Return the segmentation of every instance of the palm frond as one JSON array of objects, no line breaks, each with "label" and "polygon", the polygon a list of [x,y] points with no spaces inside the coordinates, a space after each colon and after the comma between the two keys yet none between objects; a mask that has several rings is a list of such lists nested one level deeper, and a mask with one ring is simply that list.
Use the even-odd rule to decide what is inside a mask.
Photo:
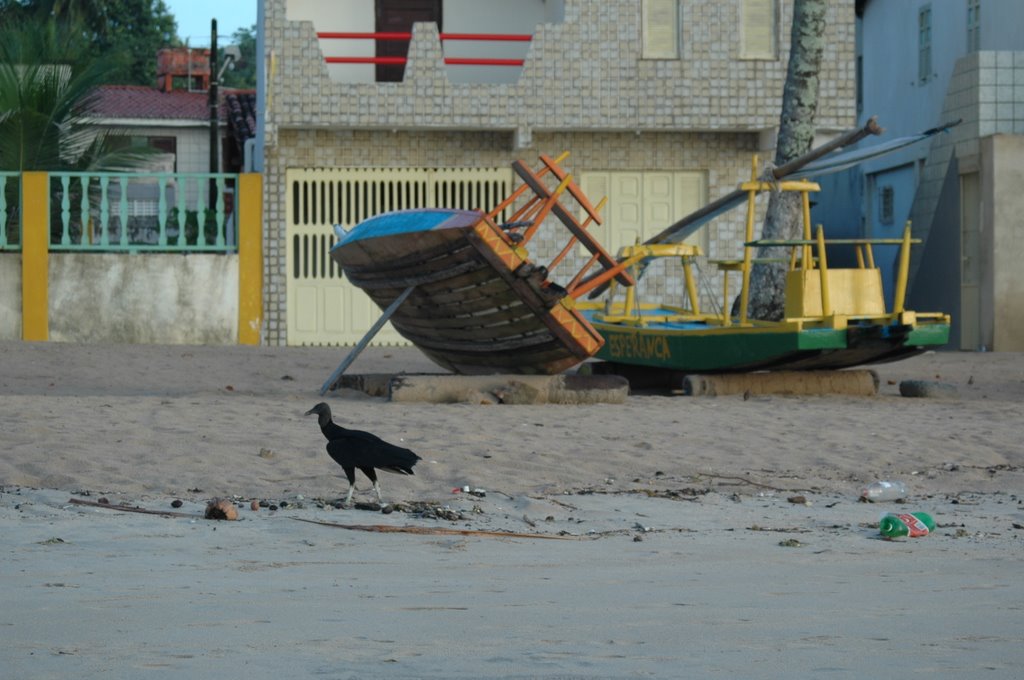
[{"label": "palm frond", "polygon": [[[104,137],[86,124],[86,115],[101,85],[115,66],[103,58],[82,62],[78,46],[82,32],[73,26],[50,20],[44,26],[8,24],[0,26],[0,170],[55,170],[76,168],[84,162],[96,169],[108,169],[95,164],[104,154],[87,155],[95,140]],[[115,161],[124,168],[125,159]]]}]

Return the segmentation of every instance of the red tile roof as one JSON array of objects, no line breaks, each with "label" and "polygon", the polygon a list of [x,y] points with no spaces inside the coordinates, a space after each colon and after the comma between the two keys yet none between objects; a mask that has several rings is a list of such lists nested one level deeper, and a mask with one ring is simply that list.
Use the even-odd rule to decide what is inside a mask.
[{"label": "red tile roof", "polygon": [[[105,85],[97,88],[97,96],[90,106],[91,114],[97,118],[132,119],[143,119],[155,121],[182,120],[208,123],[208,94],[204,92],[190,92],[179,90],[168,93],[156,88],[126,85]],[[256,136],[256,94],[251,90],[227,90],[222,93],[219,111],[220,120],[227,123],[229,132],[241,150],[246,139]]]},{"label": "red tile roof", "polygon": [[[93,115],[102,118],[114,118],[209,121],[208,95],[206,92],[190,92],[178,90],[167,93],[152,87],[128,85],[104,85],[97,88],[97,97],[90,108]],[[219,112],[220,120],[226,120],[223,101]]]}]

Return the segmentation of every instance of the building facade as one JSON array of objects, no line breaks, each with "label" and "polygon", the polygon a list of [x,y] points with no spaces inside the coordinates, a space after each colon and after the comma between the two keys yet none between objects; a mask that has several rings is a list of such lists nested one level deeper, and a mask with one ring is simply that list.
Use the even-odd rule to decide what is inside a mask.
[{"label": "building facade", "polygon": [[[913,255],[908,300],[912,308],[951,312],[953,319],[950,348],[1024,351],[1024,279],[1017,264],[1024,255],[1024,229],[1018,217],[1024,210],[1019,188],[1024,159],[1024,43],[1024,4],[1011,0],[912,0],[904,2],[857,0],[858,117],[862,122],[874,114],[888,131],[884,138],[865,140],[865,146],[948,123],[961,122],[928,142],[875,160],[823,184],[823,200],[816,212],[821,221],[840,224],[847,234],[882,238],[900,234],[909,219],[914,237],[924,240]],[[891,290],[895,252],[875,260],[883,266],[887,292]]]},{"label": "building facade", "polygon": [[[412,206],[407,187],[420,182],[431,188],[425,201],[445,201],[448,207],[483,208],[511,184],[510,162],[570,151],[565,165],[595,202],[607,194],[606,222],[599,237],[610,250],[646,238],[749,178],[752,154],[770,157],[787,69],[792,3],[781,0],[442,0],[427,2],[394,0],[263,0],[260,9],[261,76],[260,167],[265,177],[265,341],[269,344],[351,344],[380,315],[325,262],[334,223],[346,227],[378,210]],[[855,120],[854,3],[829,3],[817,125],[824,136],[850,128]],[[711,258],[735,256],[743,235],[743,214],[719,218],[695,237]],[[644,279],[640,295],[672,298],[683,293],[683,283],[653,268]],[[531,242],[531,257],[543,261],[555,242],[542,237]],[[409,39],[397,47],[379,36],[400,33],[408,25]],[[405,63],[368,63],[381,54],[400,61],[406,48]],[[353,206],[353,189],[362,186],[361,205]],[[709,302],[723,302],[708,289]]]}]

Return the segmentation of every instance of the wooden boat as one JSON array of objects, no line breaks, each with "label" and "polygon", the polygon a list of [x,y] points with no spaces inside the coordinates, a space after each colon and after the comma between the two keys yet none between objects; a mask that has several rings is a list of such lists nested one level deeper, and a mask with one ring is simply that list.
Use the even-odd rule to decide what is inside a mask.
[{"label": "wooden boat", "polygon": [[[616,300],[617,285],[612,283],[608,300],[581,305],[584,316],[606,341],[595,356],[609,363],[594,365],[595,371],[628,375],[635,384],[673,382],[673,374],[734,372],[764,370],[814,370],[837,369],[901,359],[949,342],[949,314],[913,312],[904,307],[912,240],[908,223],[902,239],[825,239],[821,226],[811,238],[809,192],[821,190],[817,184],[804,180],[773,182],[757,181],[756,159],[752,180],[740,186],[752,203],[758,193],[777,189],[800,192],[803,201],[804,238],[792,240],[752,240],[754,211],[748,210],[743,259],[713,262],[723,274],[723,299],[729,305],[728,272],[738,272],[742,278],[739,313],[701,311],[692,264],[701,253],[697,247],[684,244],[643,244],[622,249],[617,259],[636,275],[655,258],[674,258],[680,262],[686,283],[686,306],[637,303],[635,287],[626,288],[625,300]],[[751,266],[756,262],[755,250],[762,247],[789,249],[784,320],[758,321],[747,318]],[[873,248],[879,246],[899,247],[899,267],[892,309],[885,308],[880,270],[874,266]],[[845,269],[828,268],[826,246],[855,247],[858,267]]]},{"label": "wooden boat", "polygon": [[[331,255],[352,283],[366,291],[385,313],[324,385],[321,394],[335,387],[342,373],[386,321],[440,366],[462,374],[514,373],[555,374],[596,356],[610,373],[623,366],[660,375],[676,372],[710,372],[839,368],[900,358],[948,342],[949,316],[941,313],[921,314],[903,309],[911,241],[909,227],[903,240],[849,240],[862,262],[858,270],[827,269],[825,245],[822,233],[811,239],[808,192],[820,190],[815,183],[787,179],[793,172],[809,170],[829,153],[882,130],[873,121],[772,172],[773,182],[757,181],[756,158],[751,182],[674,224],[647,242],[611,256],[586,229],[600,220],[603,199],[595,208],[560,164],[568,154],[553,159],[542,155],[536,172],[518,160],[511,165],[523,183],[489,212],[446,209],[419,209],[382,214],[360,223],[332,248]],[[694,247],[664,241],[680,240],[714,217],[763,192],[777,188],[804,193],[804,240],[770,242],[753,240],[753,210],[749,210],[743,260],[716,263],[723,272],[738,271],[743,275],[741,316],[702,313],[689,263],[700,253]],[[745,313],[754,248],[765,246],[792,249],[785,320],[778,322],[748,321]],[[679,257],[687,278],[688,308],[637,304],[634,284],[650,261],[656,257]],[[871,250],[874,245],[900,245],[901,265],[896,306],[885,311],[879,270],[874,267]],[[554,216],[569,233],[565,247],[545,266],[530,261],[526,246],[548,216]],[[579,243],[592,255],[564,286],[552,280],[549,275]],[[580,299],[610,290],[607,302],[585,302]],[[626,302],[615,302],[615,291],[626,288]],[[917,137],[923,139],[941,130],[936,128]],[[729,300],[727,275],[722,299]]]},{"label": "wooden boat", "polygon": [[[604,341],[575,308],[572,300],[613,279],[623,285],[632,285],[633,279],[586,229],[592,221],[600,224],[599,207],[593,207],[560,164],[565,155],[557,159],[541,156],[541,167],[536,172],[518,160],[512,166],[524,183],[490,212],[443,209],[420,209],[386,213],[361,222],[332,248],[331,255],[352,283],[366,292],[385,312],[383,320],[390,320],[396,330],[439,365],[458,374],[510,373],[551,374],[562,372],[595,354]],[[568,243],[557,258],[543,266],[530,261],[525,247],[547,216],[552,214],[568,231]],[[550,273],[578,242],[593,254],[589,264],[564,287],[549,279]],[[585,271],[594,263],[601,265],[596,273],[584,279]],[[577,206],[586,216],[582,222],[576,218]],[[577,205],[568,207],[562,201],[570,199]],[[512,212],[506,221],[499,216]]]}]

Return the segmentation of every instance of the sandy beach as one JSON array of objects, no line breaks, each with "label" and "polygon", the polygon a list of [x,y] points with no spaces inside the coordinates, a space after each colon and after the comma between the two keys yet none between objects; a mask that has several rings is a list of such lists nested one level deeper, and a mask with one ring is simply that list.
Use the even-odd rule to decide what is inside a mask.
[{"label": "sandy beach", "polygon": [[[1024,539],[1024,445],[1024,354],[937,352],[876,368],[882,388],[876,397],[821,396],[687,397],[659,394],[631,395],[625,404],[519,406],[390,402],[346,389],[326,396],[340,425],[368,430],[422,456],[414,477],[381,476],[382,491],[396,512],[333,507],[348,489],[342,470],[328,458],[315,418],[302,416],[347,350],[336,348],[125,346],[0,342],[0,525],[3,531],[0,660],[5,678],[182,677],[474,678],[803,677],[928,673],[942,677],[1016,677],[1024,657],[1024,588],[1019,575]],[[439,372],[414,348],[370,348],[348,372]],[[875,523],[885,510],[926,511],[939,522],[935,533],[921,539],[879,540]],[[874,479],[901,479],[910,489],[905,504],[858,503],[859,490]],[[949,399],[899,397],[899,382],[910,379],[942,382],[956,391]],[[205,505],[216,496],[237,502],[239,522],[203,520]],[[355,530],[353,524],[450,532],[407,533]],[[373,501],[367,480],[358,478],[357,502]],[[121,505],[174,515],[118,511]]]}]

